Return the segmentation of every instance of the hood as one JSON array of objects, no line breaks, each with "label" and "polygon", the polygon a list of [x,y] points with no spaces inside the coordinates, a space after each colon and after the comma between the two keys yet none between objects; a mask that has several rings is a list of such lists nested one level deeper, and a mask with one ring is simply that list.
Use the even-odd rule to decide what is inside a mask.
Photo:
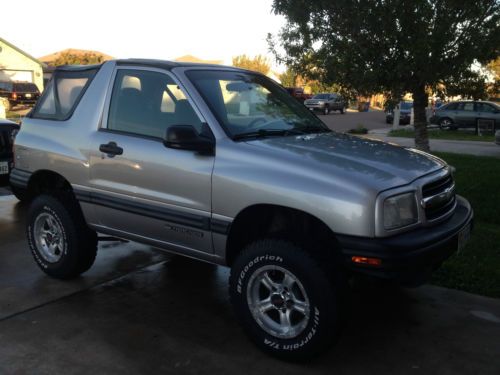
[{"label": "hood", "polygon": [[429,154],[413,149],[404,148],[396,145],[375,140],[338,133],[337,132],[326,133],[289,137],[278,137],[252,141],[246,143],[260,149],[259,153],[264,154],[268,157],[285,159],[289,163],[293,163],[293,169],[302,175],[321,174],[327,174],[333,179],[338,179],[357,187],[361,185],[380,191],[410,183],[416,179],[445,167],[446,163],[440,159]]}]

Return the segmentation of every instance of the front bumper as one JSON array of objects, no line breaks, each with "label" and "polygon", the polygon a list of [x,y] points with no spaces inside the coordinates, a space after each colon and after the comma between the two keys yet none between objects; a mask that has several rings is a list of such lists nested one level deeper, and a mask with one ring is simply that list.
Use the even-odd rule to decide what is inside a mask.
[{"label": "front bumper", "polygon": [[[468,201],[457,195],[457,205],[454,215],[446,221],[432,227],[424,227],[408,232],[385,238],[371,238],[337,235],[347,265],[351,270],[386,279],[391,279],[405,283],[422,284],[429,278],[433,270],[439,267],[441,263],[457,251],[459,232],[473,223],[473,211]],[[352,261],[352,256],[381,259],[380,265],[371,265],[359,264]]]},{"label": "front bumper", "polygon": [[311,104],[307,103],[309,104],[305,104],[306,107],[312,110],[321,110],[325,108],[326,103]]}]

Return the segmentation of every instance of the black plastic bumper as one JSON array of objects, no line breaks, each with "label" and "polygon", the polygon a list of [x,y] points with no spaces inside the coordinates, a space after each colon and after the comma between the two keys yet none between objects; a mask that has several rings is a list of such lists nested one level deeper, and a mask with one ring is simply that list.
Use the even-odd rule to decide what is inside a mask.
[{"label": "black plastic bumper", "polygon": [[[464,228],[473,223],[473,211],[468,201],[461,197],[457,196],[457,207],[453,216],[444,222],[432,227],[423,227],[412,231],[386,238],[370,238],[338,235],[337,237],[343,252],[347,266],[354,271],[360,272],[378,277],[395,280],[407,283],[418,284],[425,282],[429,277],[432,271],[437,268],[458,249],[458,234]],[[359,264],[352,261],[353,256],[381,259],[380,265],[371,265]]]}]

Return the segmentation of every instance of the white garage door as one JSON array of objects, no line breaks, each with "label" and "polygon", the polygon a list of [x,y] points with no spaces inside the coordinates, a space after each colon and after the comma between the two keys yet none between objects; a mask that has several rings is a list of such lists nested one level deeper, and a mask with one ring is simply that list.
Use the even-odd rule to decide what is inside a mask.
[{"label": "white garage door", "polygon": [[6,77],[12,81],[18,81],[33,82],[33,71],[27,71],[13,70],[4,69],[0,70],[0,77],[4,79],[4,81]]}]

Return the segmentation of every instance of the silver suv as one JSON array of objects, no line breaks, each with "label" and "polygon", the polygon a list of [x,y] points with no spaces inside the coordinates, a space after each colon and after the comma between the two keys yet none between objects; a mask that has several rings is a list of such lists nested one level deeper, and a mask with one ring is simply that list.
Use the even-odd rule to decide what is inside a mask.
[{"label": "silver suv", "polygon": [[309,358],[333,342],[339,327],[347,281],[355,272],[413,284],[422,283],[433,269],[465,244],[470,232],[473,213],[468,201],[455,194],[455,185],[449,165],[429,154],[384,143],[332,132],[313,114],[278,85],[261,74],[235,68],[149,60],[115,60],[96,66],[59,68],[33,111],[24,121],[15,143],[15,166],[10,179],[18,197],[31,201],[27,222],[28,243],[36,262],[47,275],[66,280],[89,270],[95,259],[99,233],[148,244],[168,251],[232,268],[228,287],[233,307],[246,332],[259,347],[277,357],[296,360]]},{"label": "silver suv", "polygon": [[347,104],[343,97],[338,94],[332,93],[322,93],[314,96],[310,99],[304,100],[304,105],[308,108],[313,111],[318,111],[325,115],[327,115],[333,111],[338,111],[342,114],[344,114],[346,110]]}]

